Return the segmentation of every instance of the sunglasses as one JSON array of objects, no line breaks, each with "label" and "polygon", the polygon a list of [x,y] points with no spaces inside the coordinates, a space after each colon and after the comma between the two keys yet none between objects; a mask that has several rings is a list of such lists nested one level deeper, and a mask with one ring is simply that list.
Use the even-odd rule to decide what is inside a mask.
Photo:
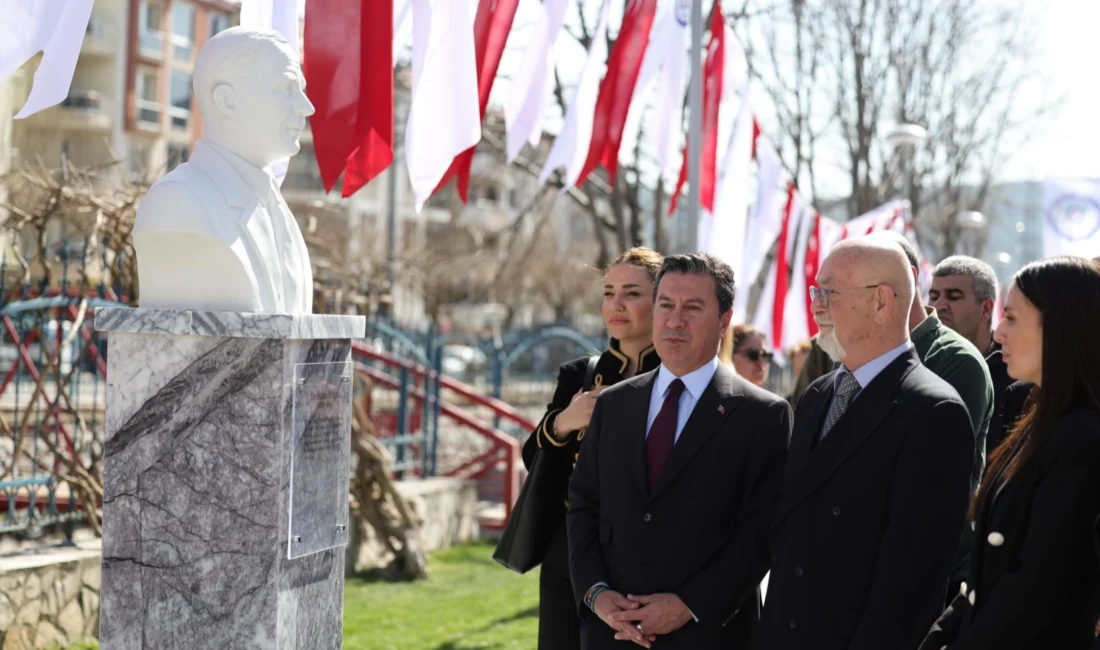
[{"label": "sunglasses", "polygon": [[762,358],[770,363],[774,357],[774,352],[752,348],[749,348],[742,351],[742,352],[750,361],[755,363]]}]

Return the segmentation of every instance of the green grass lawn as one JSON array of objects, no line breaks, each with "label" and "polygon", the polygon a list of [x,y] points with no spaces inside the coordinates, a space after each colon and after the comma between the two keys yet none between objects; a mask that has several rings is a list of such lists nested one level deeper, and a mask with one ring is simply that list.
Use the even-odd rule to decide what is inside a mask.
[{"label": "green grass lawn", "polygon": [[349,650],[526,650],[535,647],[537,638],[538,569],[521,576],[503,568],[492,559],[493,545],[474,544],[434,553],[430,559],[431,579],[411,583],[393,583],[377,580],[353,578],[346,582],[344,612],[344,649]]},{"label": "green grass lawn", "polygon": [[[490,544],[473,544],[433,553],[430,560],[431,579],[414,582],[389,582],[376,573],[347,579],[345,589],[343,646],[345,650],[526,650],[535,647],[537,638],[538,569],[521,576],[503,568],[491,558],[494,546]],[[68,650],[96,650],[95,643],[75,646]]]}]

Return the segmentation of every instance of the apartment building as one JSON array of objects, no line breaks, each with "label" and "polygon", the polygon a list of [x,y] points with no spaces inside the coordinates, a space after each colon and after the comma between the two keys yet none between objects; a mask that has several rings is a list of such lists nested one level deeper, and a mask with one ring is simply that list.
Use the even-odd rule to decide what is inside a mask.
[{"label": "apartment building", "polygon": [[[59,105],[13,123],[13,138],[16,154],[26,161],[40,160],[49,167],[57,167],[63,158],[81,166],[104,164],[116,157],[126,160],[121,172],[159,175],[187,158],[201,130],[190,87],[197,50],[214,34],[238,23],[239,5],[223,0],[96,0],[68,97]],[[21,105],[28,95],[37,60],[30,62],[14,77],[16,105]]]}]

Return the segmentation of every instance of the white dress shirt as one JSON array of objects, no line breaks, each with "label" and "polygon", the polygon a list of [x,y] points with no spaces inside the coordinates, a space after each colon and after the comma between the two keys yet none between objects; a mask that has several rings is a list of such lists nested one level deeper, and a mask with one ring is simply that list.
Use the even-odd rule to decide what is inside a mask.
[{"label": "white dress shirt", "polygon": [[874,359],[862,365],[854,371],[850,371],[842,364],[834,377],[834,395],[840,385],[840,381],[845,373],[851,373],[859,384],[860,390],[852,397],[852,401],[870,384],[873,379],[895,360],[903,354],[909,351],[913,346],[912,342],[907,340],[905,343]]},{"label": "white dress shirt", "polygon": [[[699,368],[679,378],[684,383],[685,387],[679,398],[677,423],[674,440],[674,444],[677,442],[686,423],[703,392],[711,382],[719,363],[717,355],[712,360]],[[648,437],[649,432],[667,397],[670,384],[678,377],[662,363],[653,384],[647,422],[646,435]]]}]

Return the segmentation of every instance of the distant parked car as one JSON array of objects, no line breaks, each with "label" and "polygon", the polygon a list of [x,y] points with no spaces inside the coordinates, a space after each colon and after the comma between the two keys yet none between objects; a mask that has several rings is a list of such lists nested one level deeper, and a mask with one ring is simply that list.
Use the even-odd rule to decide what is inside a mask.
[{"label": "distant parked car", "polygon": [[448,345],[443,347],[441,359],[441,368],[443,373],[459,379],[466,379],[484,370],[488,362],[488,358],[486,354],[476,347],[465,345]]}]

